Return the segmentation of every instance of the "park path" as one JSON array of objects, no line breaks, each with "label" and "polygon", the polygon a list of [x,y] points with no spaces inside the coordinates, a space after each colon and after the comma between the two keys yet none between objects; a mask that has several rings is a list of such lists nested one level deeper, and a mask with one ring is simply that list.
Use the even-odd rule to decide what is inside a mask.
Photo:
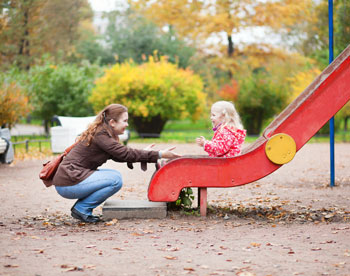
[{"label": "park path", "polygon": [[[170,211],[167,218],[162,220],[115,220],[93,225],[80,224],[68,215],[73,201],[61,198],[53,188],[45,188],[37,177],[43,160],[33,160],[17,161],[10,165],[0,165],[0,198],[1,204],[0,225],[0,275],[141,275],[305,275],[350,275],[350,144],[336,144],[336,188],[329,188],[329,144],[307,144],[297,154],[294,160],[271,175],[253,183],[234,188],[208,190],[208,201],[212,207],[207,218]],[[153,165],[149,165],[148,172],[142,172],[137,164],[134,170],[130,170],[123,164],[108,162],[103,166],[120,170],[124,178],[124,187],[113,199],[147,199],[147,186],[154,169]],[[181,154],[204,154],[195,144],[177,144],[177,151]],[[131,144],[132,147],[143,148],[145,144]],[[158,148],[164,148],[170,145],[162,144]],[[101,214],[101,207],[95,211]]]},{"label": "park path", "polygon": [[26,124],[17,124],[11,128],[11,135],[14,136],[35,135],[45,135],[45,130],[43,126],[30,125]]}]

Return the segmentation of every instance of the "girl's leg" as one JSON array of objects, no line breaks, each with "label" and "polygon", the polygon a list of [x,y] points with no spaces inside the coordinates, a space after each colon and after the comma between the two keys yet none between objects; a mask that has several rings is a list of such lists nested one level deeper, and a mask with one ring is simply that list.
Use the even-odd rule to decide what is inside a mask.
[{"label": "girl's leg", "polygon": [[122,179],[121,175],[118,171],[107,169],[99,169],[87,178],[81,182],[75,185],[71,186],[56,186],[57,192],[63,197],[70,199],[78,199],[74,206],[75,209],[81,213],[87,215],[92,215],[92,210],[102,203],[108,198],[120,190],[122,186]]}]

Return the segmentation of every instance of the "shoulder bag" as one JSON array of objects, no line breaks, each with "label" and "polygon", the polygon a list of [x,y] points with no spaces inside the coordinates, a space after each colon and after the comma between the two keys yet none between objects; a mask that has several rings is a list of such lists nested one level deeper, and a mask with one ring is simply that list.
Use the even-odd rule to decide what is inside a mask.
[{"label": "shoulder bag", "polygon": [[55,174],[57,170],[59,165],[62,161],[63,159],[71,150],[77,143],[78,142],[76,142],[65,150],[64,152],[53,159],[43,164],[43,167],[39,174],[39,178],[43,181],[46,187],[50,187],[52,185],[52,181]]}]

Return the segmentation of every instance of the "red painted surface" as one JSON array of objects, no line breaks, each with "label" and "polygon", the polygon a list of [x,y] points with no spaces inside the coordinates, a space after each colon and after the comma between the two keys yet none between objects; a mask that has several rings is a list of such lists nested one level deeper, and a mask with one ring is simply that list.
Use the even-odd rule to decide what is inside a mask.
[{"label": "red painted surface", "polygon": [[286,108],[265,130],[262,137],[246,151],[242,155],[232,158],[212,158],[199,156],[184,157],[171,161],[156,171],[151,180],[148,191],[148,197],[150,201],[160,201],[167,202],[176,201],[181,190],[186,187],[230,187],[242,185],[255,181],[270,174],[280,167],[269,160],[265,154],[265,145],[269,137],[279,133],[289,134],[296,141],[297,151],[339,110],[350,100],[350,45],[345,51],[334,60],[299,97]]}]

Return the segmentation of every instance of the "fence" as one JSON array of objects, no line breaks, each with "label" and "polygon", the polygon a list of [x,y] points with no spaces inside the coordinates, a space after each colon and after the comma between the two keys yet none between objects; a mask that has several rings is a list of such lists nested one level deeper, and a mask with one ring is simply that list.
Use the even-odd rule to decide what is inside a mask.
[{"label": "fence", "polygon": [[[19,136],[12,136],[12,141],[14,152],[16,152],[16,146],[25,144],[26,153],[28,153],[30,144],[38,143],[39,151],[42,152],[42,143],[49,143],[51,149],[51,140],[49,136],[45,139],[35,139],[36,136],[32,136],[34,139],[30,139],[30,138],[19,141],[17,141]],[[195,138],[198,137],[198,134],[191,135],[190,133],[184,133],[180,131],[168,131],[172,135],[168,135],[172,138],[178,139],[186,142],[194,142]],[[350,132],[340,131],[336,134],[337,142],[350,142]],[[326,134],[316,134],[313,138],[313,142],[326,142],[330,137]],[[146,133],[148,134],[143,134],[145,137],[150,138],[160,137],[158,134],[154,134]],[[133,131],[131,139],[137,138],[139,136]],[[167,138],[167,130],[162,133],[163,138]],[[247,141],[251,142],[250,140],[255,140],[256,137],[250,136],[251,139]],[[176,133],[183,134],[185,135],[177,137]]]},{"label": "fence", "polygon": [[32,143],[38,143],[39,147],[39,151],[42,152],[42,143],[47,143],[48,141],[51,145],[51,140],[49,139],[36,139],[32,140],[28,139],[26,139],[22,141],[17,141],[12,143],[13,145],[14,152],[16,153],[16,146],[18,145],[25,144],[26,153],[28,153],[29,149],[29,144]]}]

